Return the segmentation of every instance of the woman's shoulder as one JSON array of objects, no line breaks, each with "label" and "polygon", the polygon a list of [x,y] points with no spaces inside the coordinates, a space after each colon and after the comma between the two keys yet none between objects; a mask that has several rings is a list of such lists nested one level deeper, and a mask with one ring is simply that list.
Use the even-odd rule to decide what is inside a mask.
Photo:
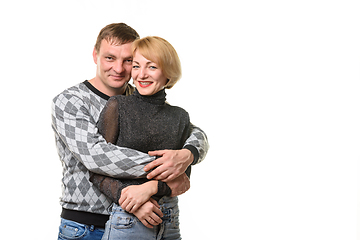
[{"label": "woman's shoulder", "polygon": [[111,97],[110,97],[108,101],[108,103],[111,102],[115,102],[120,103],[128,99],[129,99],[130,96],[120,95],[116,95]]},{"label": "woman's shoulder", "polygon": [[120,109],[126,108],[134,105],[134,99],[133,95],[126,96],[124,95],[116,95],[111,97],[110,97],[106,105],[108,105],[106,106],[112,105],[112,107],[116,107]]},{"label": "woman's shoulder", "polygon": [[120,95],[118,95],[110,97],[106,104],[106,107],[114,108],[118,108],[120,105],[124,96]]},{"label": "woman's shoulder", "polygon": [[165,103],[168,108],[171,109],[172,112],[176,112],[178,114],[182,116],[187,117],[189,118],[189,114],[188,113],[184,108],[177,106],[170,105],[169,103]]}]

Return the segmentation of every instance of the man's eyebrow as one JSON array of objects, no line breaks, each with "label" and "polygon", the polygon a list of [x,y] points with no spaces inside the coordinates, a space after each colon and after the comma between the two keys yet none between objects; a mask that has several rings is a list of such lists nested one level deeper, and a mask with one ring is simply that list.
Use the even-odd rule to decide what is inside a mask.
[{"label": "man's eyebrow", "polygon": [[115,58],[116,56],[110,53],[105,53],[104,56],[111,57]]}]

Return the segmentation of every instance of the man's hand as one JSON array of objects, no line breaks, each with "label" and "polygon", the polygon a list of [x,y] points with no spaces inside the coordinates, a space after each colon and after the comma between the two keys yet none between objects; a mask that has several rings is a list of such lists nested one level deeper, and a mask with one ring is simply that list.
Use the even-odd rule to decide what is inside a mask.
[{"label": "man's hand", "polygon": [[172,191],[171,197],[179,196],[180,195],[184,193],[190,189],[190,181],[186,174],[184,173],[175,179],[171,181],[167,182],[168,185]]},{"label": "man's hand", "polygon": [[161,212],[159,204],[153,199],[151,197],[150,200],[143,204],[138,210],[133,213],[146,227],[151,228],[156,225],[158,225],[163,222],[162,221],[161,217],[163,217],[163,213]]},{"label": "man's hand", "polygon": [[151,151],[147,153],[151,156],[162,156],[145,166],[144,171],[150,171],[151,169],[155,169],[147,175],[147,178],[150,179],[160,180],[166,182],[173,180],[178,177],[183,173],[184,173],[188,166],[193,162],[194,158],[190,150],[186,149],[179,150],[165,150]]},{"label": "man's hand", "polygon": [[151,196],[157,193],[158,189],[158,181],[153,180],[140,185],[132,185],[125,188],[121,191],[121,196],[119,200],[119,205],[126,211],[130,213],[133,213],[139,209],[143,204],[149,200]]}]

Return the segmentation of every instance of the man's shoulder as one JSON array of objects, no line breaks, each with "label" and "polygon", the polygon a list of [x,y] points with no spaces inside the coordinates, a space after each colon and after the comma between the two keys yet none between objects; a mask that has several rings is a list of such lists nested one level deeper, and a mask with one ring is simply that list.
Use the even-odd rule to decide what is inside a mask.
[{"label": "man's shoulder", "polygon": [[79,83],[71,87],[67,88],[54,97],[54,99],[61,97],[59,96],[70,95],[78,95],[81,91],[82,87],[81,86],[85,84],[82,82],[80,83]]},{"label": "man's shoulder", "polygon": [[84,82],[80,82],[82,83],[79,83],[62,91],[62,92],[57,95],[56,95],[54,99],[58,98],[59,96],[70,95],[81,95],[83,91],[87,92],[89,91]]},{"label": "man's shoulder", "polygon": [[64,111],[74,111],[75,109],[79,110],[90,102],[90,90],[86,87],[85,82],[82,82],[75,85],[64,90],[53,98],[53,102],[54,108],[62,109]]},{"label": "man's shoulder", "polygon": [[125,92],[125,96],[128,96],[133,94],[135,90],[135,87],[130,84],[128,84],[126,89]]},{"label": "man's shoulder", "polygon": [[65,101],[69,101],[73,102],[75,100],[82,100],[86,102],[89,102],[89,100],[95,97],[90,95],[94,95],[91,90],[87,87],[86,82],[87,81],[85,81],[75,85],[64,90],[53,98],[53,101],[55,104],[60,101],[64,102]]}]

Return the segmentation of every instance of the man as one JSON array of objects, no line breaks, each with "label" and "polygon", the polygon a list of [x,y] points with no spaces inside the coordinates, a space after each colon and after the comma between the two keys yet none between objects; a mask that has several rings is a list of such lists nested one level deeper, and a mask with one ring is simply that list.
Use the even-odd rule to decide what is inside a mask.
[{"label": "man", "polygon": [[[93,53],[94,62],[97,66],[96,76],[92,79],[79,84],[64,91],[54,98],[52,109],[52,125],[55,135],[58,153],[63,166],[63,193],[61,198],[62,212],[59,239],[82,236],[86,239],[101,239],[109,214],[107,209],[112,202],[89,182],[89,171],[118,178],[134,178],[144,176],[148,171],[155,169],[146,177],[167,182],[174,195],[180,195],[189,189],[190,185],[189,180],[184,173],[189,165],[201,162],[207,153],[208,145],[206,135],[199,128],[193,127],[191,135],[182,150],[163,150],[151,152],[147,154],[130,149],[108,144],[98,132],[96,125],[100,113],[110,96],[118,95],[130,95],[135,89],[127,83],[131,77],[132,60],[131,43],[140,36],[135,30],[123,23],[106,25],[100,32]],[[161,215],[157,203],[149,200],[134,214],[140,219],[144,219],[152,212]]]}]

